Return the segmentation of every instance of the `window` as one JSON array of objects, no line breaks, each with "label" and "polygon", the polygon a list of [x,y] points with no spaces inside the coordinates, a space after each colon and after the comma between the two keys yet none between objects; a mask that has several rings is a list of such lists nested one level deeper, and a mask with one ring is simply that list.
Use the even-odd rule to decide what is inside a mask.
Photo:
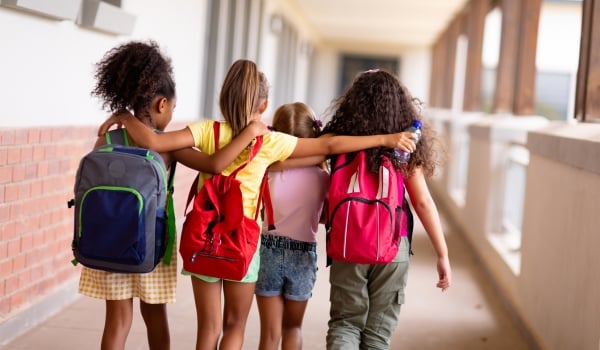
[{"label": "window", "polygon": [[339,95],[343,94],[344,90],[348,87],[359,73],[367,70],[377,68],[386,70],[395,74],[398,74],[399,70],[399,60],[396,58],[391,58],[367,56],[344,55],[342,58],[341,72],[341,76],[339,88]]}]

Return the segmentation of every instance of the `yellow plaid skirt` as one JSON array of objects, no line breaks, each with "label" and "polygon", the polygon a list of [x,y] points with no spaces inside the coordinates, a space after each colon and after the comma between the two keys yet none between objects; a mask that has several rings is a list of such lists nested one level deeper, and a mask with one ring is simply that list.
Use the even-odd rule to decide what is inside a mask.
[{"label": "yellow plaid skirt", "polygon": [[110,272],[83,267],[81,272],[79,286],[79,293],[94,298],[106,300],[118,300],[131,299],[136,297],[148,304],[159,304],[174,303],[176,299],[177,275],[177,244],[174,244],[172,257],[170,265],[165,265],[161,260],[154,270],[148,273],[130,273],[132,274]]}]

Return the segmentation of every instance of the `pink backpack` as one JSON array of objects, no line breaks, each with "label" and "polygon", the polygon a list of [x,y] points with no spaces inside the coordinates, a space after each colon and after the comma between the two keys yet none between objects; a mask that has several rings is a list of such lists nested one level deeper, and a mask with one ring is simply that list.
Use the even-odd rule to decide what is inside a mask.
[{"label": "pink backpack", "polygon": [[402,227],[407,222],[403,215],[404,181],[401,175],[396,170],[390,160],[384,156],[378,173],[372,173],[368,169],[365,151],[355,153],[339,155],[333,162],[329,192],[329,215],[327,228],[327,254],[329,258],[338,261],[365,264],[382,264],[391,262],[397,254],[401,237]]}]

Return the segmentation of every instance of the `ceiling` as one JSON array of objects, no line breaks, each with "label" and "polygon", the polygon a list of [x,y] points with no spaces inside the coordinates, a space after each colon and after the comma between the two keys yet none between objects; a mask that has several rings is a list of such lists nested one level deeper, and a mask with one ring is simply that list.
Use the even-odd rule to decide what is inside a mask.
[{"label": "ceiling", "polygon": [[464,7],[468,0],[290,0],[313,26],[315,31],[321,38],[324,43],[340,48],[348,46],[376,47],[399,48],[430,46],[441,32],[459,11]]}]

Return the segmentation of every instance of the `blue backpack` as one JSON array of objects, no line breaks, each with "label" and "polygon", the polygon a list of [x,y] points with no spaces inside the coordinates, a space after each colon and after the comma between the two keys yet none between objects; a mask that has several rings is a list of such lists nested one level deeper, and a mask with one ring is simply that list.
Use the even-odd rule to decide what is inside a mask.
[{"label": "blue backpack", "polygon": [[74,257],[73,264],[79,263],[91,268],[120,273],[143,273],[152,271],[163,257],[164,263],[169,265],[175,237],[175,228],[173,204],[173,180],[176,162],[172,163],[168,177],[165,164],[159,153],[148,149],[130,146],[125,128],[106,133],[107,144],[92,151],[82,158],[77,171],[74,189],[75,198],[68,202],[69,208],[75,206],[74,233],[72,244]]}]

